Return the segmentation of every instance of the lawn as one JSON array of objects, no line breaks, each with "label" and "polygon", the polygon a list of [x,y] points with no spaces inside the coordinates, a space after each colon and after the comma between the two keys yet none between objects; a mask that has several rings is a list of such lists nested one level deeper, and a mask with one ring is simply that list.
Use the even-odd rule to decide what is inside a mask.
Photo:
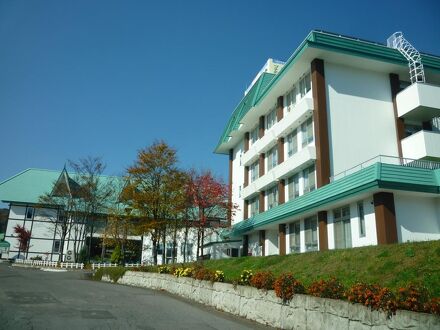
[{"label": "lawn", "polygon": [[336,276],[347,288],[357,282],[376,283],[394,290],[406,286],[411,283],[424,286],[430,291],[433,296],[440,297],[440,240],[436,241],[398,244],[327,251],[323,252],[313,252],[283,256],[251,257],[246,257],[217,260],[209,260],[204,262],[205,267],[214,270],[223,270],[227,281],[238,279],[242,270],[247,269],[255,271],[270,270],[276,275],[286,272],[291,272],[307,286],[316,279],[324,279]]}]

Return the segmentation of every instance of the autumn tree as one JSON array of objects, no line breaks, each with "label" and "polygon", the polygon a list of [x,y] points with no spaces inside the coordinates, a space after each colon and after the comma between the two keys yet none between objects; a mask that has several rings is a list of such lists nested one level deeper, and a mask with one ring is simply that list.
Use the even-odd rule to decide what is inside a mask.
[{"label": "autumn tree", "polygon": [[15,234],[17,235],[18,244],[17,247],[19,250],[19,256],[22,251],[26,256],[30,247],[31,231],[26,229],[24,226],[21,226],[17,224],[13,229]]},{"label": "autumn tree", "polygon": [[214,177],[210,170],[206,171],[198,172],[193,169],[190,173],[190,178],[187,189],[187,193],[190,199],[190,202],[193,208],[193,215],[196,221],[194,223],[198,230],[197,256],[203,258],[203,249],[205,236],[207,228],[212,227],[212,222],[215,221],[219,222],[227,218],[228,214],[234,213],[237,208],[237,206],[230,203],[228,185],[225,184],[220,180]]},{"label": "autumn tree", "polygon": [[[176,221],[182,208],[185,193],[184,188],[186,180],[185,174],[177,168],[177,158],[175,150],[162,141],[158,141],[139,151],[135,163],[127,169],[127,175],[128,183],[124,190],[123,197],[125,203],[131,207],[134,213],[140,220],[138,226],[140,232],[150,235],[153,247],[153,263],[157,264],[157,254],[158,246],[161,242],[165,248],[167,231],[172,223]],[[165,263],[165,252],[162,257],[162,262]]]}]

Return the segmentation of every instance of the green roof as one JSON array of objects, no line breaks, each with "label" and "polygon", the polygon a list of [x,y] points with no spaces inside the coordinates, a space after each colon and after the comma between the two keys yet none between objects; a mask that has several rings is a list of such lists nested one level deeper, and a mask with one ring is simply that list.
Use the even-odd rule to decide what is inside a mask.
[{"label": "green roof", "polygon": [[[21,172],[14,176],[0,183],[0,200],[4,202],[10,202],[30,204],[35,204],[39,202],[40,196],[51,192],[54,185],[63,171],[48,170],[44,169],[35,169],[31,168]],[[103,175],[101,178],[103,182],[116,179],[121,182],[121,178]],[[68,174],[74,179],[75,175],[73,172]]]},{"label": "green roof", "polygon": [[[269,92],[298,60],[307,48],[325,49],[325,50],[337,52],[354,56],[366,58],[403,66],[408,66],[408,62],[398,50],[390,48],[383,44],[373,42],[327,32],[313,30],[299,46],[276,75],[272,75],[265,83],[258,87],[258,92],[254,94],[253,102],[247,104],[247,109],[243,113],[241,110],[241,104],[247,100],[247,94],[235,109],[228,123],[223,132],[216,148],[217,151],[221,144],[227,142],[232,132],[238,128],[240,122],[248,111],[254,106],[258,105]],[[425,70],[440,73],[440,57],[421,53],[422,60]],[[256,88],[258,82],[251,88]]]},{"label": "green roof", "polygon": [[350,197],[358,194],[380,189],[387,189],[411,191],[440,194],[440,169],[429,169],[387,164],[379,162],[331,183],[307,194],[301,196],[292,200],[248,219],[240,222],[232,227],[232,236],[238,236],[265,225],[297,216],[313,210]]}]

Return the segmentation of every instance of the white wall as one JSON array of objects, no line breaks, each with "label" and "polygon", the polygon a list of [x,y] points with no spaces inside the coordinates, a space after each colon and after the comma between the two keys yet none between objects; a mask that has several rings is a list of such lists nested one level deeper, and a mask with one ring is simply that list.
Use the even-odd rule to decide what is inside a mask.
[{"label": "white wall", "polygon": [[278,231],[276,230],[266,230],[265,237],[266,238],[265,242],[266,256],[279,254],[278,245]]},{"label": "white wall", "polygon": [[388,74],[362,70],[360,69],[325,62],[325,78],[327,85],[327,112],[329,124],[329,132],[331,175],[337,174],[362,162],[381,154],[383,155],[398,156],[396,133],[389,78]]},{"label": "white wall", "polygon": [[440,239],[440,198],[436,197],[421,197],[412,195],[394,194],[394,198],[396,214],[398,241],[401,242],[431,240],[435,240]]},{"label": "white wall", "polygon": [[[248,235],[248,253],[249,253],[253,256],[260,256],[261,254],[260,248],[259,245],[259,230]],[[246,256],[246,251],[244,251],[244,252]]]},{"label": "white wall", "polygon": [[240,195],[240,185],[243,190],[244,176],[244,167],[240,163],[240,155],[242,155],[244,146],[243,141],[237,145],[234,149],[233,154],[233,166],[232,173],[233,171],[232,188],[232,202],[238,205],[238,209],[235,213],[232,220],[232,225],[243,220],[243,215],[244,203]]}]

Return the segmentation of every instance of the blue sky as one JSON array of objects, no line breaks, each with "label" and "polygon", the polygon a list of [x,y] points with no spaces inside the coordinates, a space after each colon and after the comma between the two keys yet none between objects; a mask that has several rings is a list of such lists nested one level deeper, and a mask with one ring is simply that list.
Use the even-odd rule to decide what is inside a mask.
[{"label": "blue sky", "polygon": [[211,168],[220,177],[227,178],[227,157],[213,154],[213,150],[232,111],[243,95],[245,89],[268,58],[286,60],[311,29],[320,29],[382,42],[395,31],[401,31],[421,51],[440,55],[440,6],[438,1],[326,1],[208,1],[20,1],[0,0],[0,138],[1,144],[0,181],[30,167],[61,169],[68,158],[74,160],[87,156],[101,156],[107,164],[107,173],[119,175],[135,160],[137,150],[150,144],[156,139],[162,139],[177,149],[181,167]]}]

